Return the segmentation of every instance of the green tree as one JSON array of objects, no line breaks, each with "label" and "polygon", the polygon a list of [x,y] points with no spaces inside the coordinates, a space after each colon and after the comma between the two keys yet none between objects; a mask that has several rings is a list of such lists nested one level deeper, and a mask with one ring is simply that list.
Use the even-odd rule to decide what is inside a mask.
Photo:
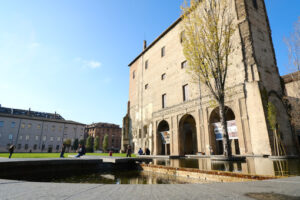
[{"label": "green tree", "polygon": [[232,41],[232,37],[235,31],[233,23],[233,18],[230,11],[229,0],[207,0],[203,1],[195,0],[190,0],[189,4],[186,2],[182,9],[183,13],[182,18],[182,22],[184,30],[183,51],[184,55],[188,62],[187,72],[191,77],[204,85],[208,90],[215,101],[216,101],[219,108],[219,112],[223,136],[224,156],[228,157],[232,156],[225,116],[225,86],[228,68],[230,66],[229,57],[233,53]]},{"label": "green tree", "polygon": [[99,136],[96,136],[94,142],[94,149],[95,151],[99,150],[100,144],[100,140]]},{"label": "green tree", "polygon": [[79,144],[84,145],[85,144],[85,140],[84,139],[80,139],[79,142]]},{"label": "green tree", "polygon": [[65,139],[64,141],[64,145],[66,146],[68,153],[69,151],[69,149],[71,145],[71,139]]},{"label": "green tree", "polygon": [[102,147],[103,147],[103,151],[106,152],[108,148],[108,137],[107,133],[104,137]]},{"label": "green tree", "polygon": [[79,140],[76,138],[73,143],[73,150],[77,150],[79,145]]},{"label": "green tree", "polygon": [[92,136],[88,136],[88,137],[86,141],[86,148],[87,152],[93,152],[93,137]]}]

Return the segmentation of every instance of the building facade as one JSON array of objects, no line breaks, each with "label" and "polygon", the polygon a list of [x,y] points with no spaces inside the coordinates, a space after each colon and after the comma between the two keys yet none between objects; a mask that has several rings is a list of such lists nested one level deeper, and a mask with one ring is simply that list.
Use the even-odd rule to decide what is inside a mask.
[{"label": "building facade", "polygon": [[[218,131],[219,120],[218,107],[212,104],[212,96],[206,87],[202,84],[194,83],[186,72],[188,66],[183,53],[182,40],[181,36],[183,31],[182,21],[180,17],[154,41],[147,47],[144,43],[144,50],[129,65],[130,69],[129,86],[129,98],[130,106],[128,110],[129,126],[130,143],[136,153],[139,148],[150,148],[151,154],[160,155],[180,155],[201,153],[206,155],[223,153],[222,136]],[[274,155],[273,134],[269,127],[267,116],[267,103],[272,102],[277,110],[277,117],[282,137],[282,142],[285,147],[287,154],[292,155],[297,154],[288,115],[283,101],[284,89],[281,84],[274,51],[269,23],[264,0],[230,0],[236,28],[233,38],[234,51],[230,59],[230,65],[226,82],[226,118],[230,131],[230,138],[233,154],[250,155]]]},{"label": "building facade", "polygon": [[300,71],[293,73],[283,76],[282,76],[285,86],[285,92],[289,105],[289,109],[288,109],[290,117],[291,117],[291,122],[293,129],[294,135],[295,135],[298,148],[300,151]]},{"label": "building facade", "polygon": [[108,149],[112,150],[116,152],[119,152],[121,148],[121,128],[117,125],[108,123],[104,123],[98,122],[100,123],[94,123],[85,127],[85,131],[87,134],[87,135],[91,136],[95,139],[98,135],[99,139],[99,150],[102,150],[103,152],[103,144],[104,136],[107,135],[108,135]]},{"label": "building facade", "polygon": [[58,114],[46,113],[33,111],[29,110],[25,110],[1,107],[0,105],[0,152],[7,152],[10,145],[13,144],[16,146],[15,152],[60,152],[62,145],[65,140],[70,139],[72,142],[76,139],[84,139],[84,129],[85,125],[77,122],[66,120]]}]

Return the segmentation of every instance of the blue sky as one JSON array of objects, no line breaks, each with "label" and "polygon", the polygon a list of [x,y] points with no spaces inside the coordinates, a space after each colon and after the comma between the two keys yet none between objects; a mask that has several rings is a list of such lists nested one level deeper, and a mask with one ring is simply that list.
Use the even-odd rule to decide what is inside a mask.
[{"label": "blue sky", "polygon": [[[128,97],[129,69],[127,65],[141,52],[144,38],[150,43],[164,30],[179,17],[182,0],[117,0],[113,1],[103,0],[45,0],[41,1],[31,0],[12,0],[10,1],[1,1],[0,8],[0,100],[1,106],[48,112],[57,112],[67,119],[85,123],[100,122],[109,122],[121,125],[122,119],[126,112]],[[266,0],[278,65],[282,75],[289,72],[284,68],[288,65],[287,51],[282,39],[284,35],[288,35],[292,30],[292,26],[300,14],[300,0]]]}]

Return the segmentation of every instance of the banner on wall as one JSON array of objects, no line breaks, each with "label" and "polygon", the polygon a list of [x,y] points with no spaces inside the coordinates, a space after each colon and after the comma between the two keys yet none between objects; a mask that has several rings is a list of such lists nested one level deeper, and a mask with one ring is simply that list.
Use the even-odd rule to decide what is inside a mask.
[{"label": "banner on wall", "polygon": [[[227,129],[229,137],[229,139],[238,139],[238,135],[237,130],[236,121],[234,120],[230,121],[227,121]],[[221,127],[221,123],[219,122],[217,123],[213,123],[215,136],[216,138],[216,140],[223,140],[223,133]]]},{"label": "banner on wall", "polygon": [[170,132],[168,131],[162,131],[164,132],[160,132],[162,139],[162,143],[165,144],[170,144]]}]

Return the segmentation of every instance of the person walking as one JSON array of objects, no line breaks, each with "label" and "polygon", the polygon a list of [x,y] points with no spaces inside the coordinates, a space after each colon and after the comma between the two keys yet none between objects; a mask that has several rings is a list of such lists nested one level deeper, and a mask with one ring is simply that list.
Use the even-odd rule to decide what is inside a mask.
[{"label": "person walking", "polygon": [[63,143],[60,155],[60,158],[64,158],[64,154],[66,149],[65,143],[64,145]]},{"label": "person walking", "polygon": [[11,158],[13,153],[14,153],[15,146],[14,145],[10,145],[9,150],[9,155],[10,153],[9,158],[10,159]]},{"label": "person walking", "polygon": [[128,145],[126,157],[131,157],[131,147],[132,146]]},{"label": "person walking", "polygon": [[146,155],[150,155],[150,151],[149,148],[146,148],[145,153]]}]

